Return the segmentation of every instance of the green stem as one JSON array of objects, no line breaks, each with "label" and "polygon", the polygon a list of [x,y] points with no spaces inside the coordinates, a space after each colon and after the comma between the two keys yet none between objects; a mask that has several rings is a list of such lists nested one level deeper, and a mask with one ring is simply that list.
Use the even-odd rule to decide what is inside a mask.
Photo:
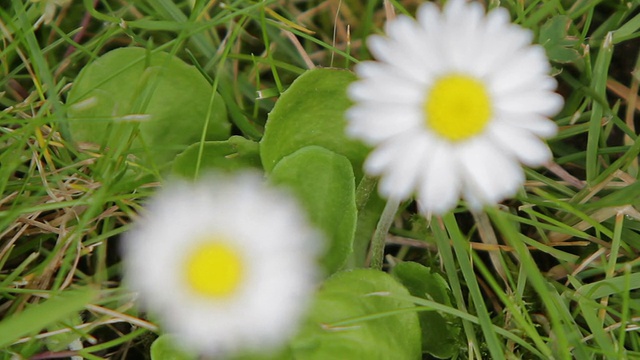
[{"label": "green stem", "polygon": [[386,236],[393,221],[400,204],[400,200],[393,199],[389,199],[386,204],[381,216],[376,227],[376,229],[372,238],[371,247],[371,260],[370,267],[381,271],[384,259],[384,249]]}]

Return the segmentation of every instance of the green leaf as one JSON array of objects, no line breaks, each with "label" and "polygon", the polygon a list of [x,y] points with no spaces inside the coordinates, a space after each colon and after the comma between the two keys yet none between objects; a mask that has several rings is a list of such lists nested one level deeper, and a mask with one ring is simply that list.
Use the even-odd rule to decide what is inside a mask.
[{"label": "green leaf", "polygon": [[150,352],[151,360],[194,360],[199,359],[197,355],[188,353],[183,349],[178,347],[174,338],[170,335],[162,335],[155,340],[151,345]]},{"label": "green leaf", "polygon": [[338,270],[345,262],[352,250],[357,214],[355,202],[355,183],[353,171],[350,163],[345,157],[318,146],[310,146],[301,149],[281,160],[273,170],[270,176],[272,183],[285,185],[292,190],[299,199],[306,210],[312,223],[324,232],[329,240],[328,250],[322,262],[329,274]]},{"label": "green leaf", "polygon": [[[462,345],[459,341],[461,329],[461,324],[450,316],[434,311],[418,313],[422,332],[422,350],[438,358],[449,358],[458,353]],[[439,274],[420,264],[413,262],[404,262],[395,266],[392,271],[392,275],[398,279],[409,291],[411,295],[434,301],[444,305],[451,306],[450,291],[446,280]]]},{"label": "green leaf", "polygon": [[567,16],[559,15],[551,18],[541,26],[540,30],[539,41],[544,47],[550,60],[560,63],[572,63],[582,58],[580,54],[575,48],[579,42],[577,38],[571,37],[568,33],[568,29],[571,23],[571,19]]},{"label": "green leaf", "polygon": [[348,262],[350,268],[365,267],[372,238],[385,206],[386,202],[377,192],[374,188],[366,203],[358,212],[358,216],[356,230],[354,237],[354,250]]},{"label": "green leaf", "polygon": [[362,167],[362,163],[368,151],[366,147],[360,142],[347,138],[344,132],[346,124],[344,113],[351,104],[346,94],[346,87],[357,77],[349,71],[332,69],[315,69],[306,72],[293,82],[287,91],[282,94],[268,118],[264,135],[260,143],[262,163],[266,171],[270,172],[282,158],[305,146],[316,145],[329,149],[348,158],[359,176]]},{"label": "green leaf", "polygon": [[603,327],[603,320],[599,318],[598,314],[600,309],[602,308],[601,305],[594,301],[584,297],[580,297],[578,300],[578,304],[581,311],[580,311],[589,327],[589,332],[593,337],[598,349],[606,355],[601,358],[614,358],[619,357],[620,351],[616,349],[616,345],[613,340],[610,334],[608,334]]},{"label": "green leaf", "polygon": [[[178,58],[162,52],[149,52],[141,48],[130,47],[113,50],[88,65],[80,72],[69,95],[68,106],[69,130],[75,142],[93,143],[112,152],[116,156],[126,153],[140,157],[143,164],[165,165],[188,146],[200,140],[206,130],[205,140],[226,140],[230,133],[230,125],[226,118],[226,110],[222,100],[196,68],[187,64]],[[131,144],[129,140],[136,131],[140,131]]]},{"label": "green leaf", "polygon": [[625,288],[625,283],[630,283],[629,288],[632,290],[640,289],[640,273],[635,273],[633,274],[614,277],[601,280],[596,282],[583,285],[576,289],[576,296],[582,296],[591,299],[598,299],[606,296],[610,296],[621,293]]},{"label": "green leaf", "polygon": [[96,292],[92,289],[86,288],[82,290],[77,290],[65,291],[60,294],[35,305],[30,306],[22,312],[14,314],[5,319],[0,322],[0,349],[11,344],[21,337],[37,333],[43,329],[54,324],[59,321],[68,319],[74,314],[81,310],[96,297]]},{"label": "green leaf", "polygon": [[292,358],[305,360],[322,359],[421,359],[420,328],[417,314],[412,303],[392,298],[384,294],[408,295],[408,291],[387,273],[369,269],[358,269],[351,271],[337,273],[326,281],[320,290],[311,308],[309,319],[292,342],[290,347]]},{"label": "green leaf", "polygon": [[602,209],[609,207],[617,207],[627,205],[632,205],[636,207],[640,204],[640,182],[635,182],[608,194],[598,199],[590,202],[584,205],[583,209],[596,211]]},{"label": "green leaf", "polygon": [[202,143],[202,155],[199,157],[201,146],[200,142],[193,144],[177,156],[173,164],[173,173],[191,179],[195,178],[197,174],[201,174],[208,169],[219,169],[229,171],[250,167],[261,168],[258,143],[239,136],[233,136],[225,141],[213,141]]}]

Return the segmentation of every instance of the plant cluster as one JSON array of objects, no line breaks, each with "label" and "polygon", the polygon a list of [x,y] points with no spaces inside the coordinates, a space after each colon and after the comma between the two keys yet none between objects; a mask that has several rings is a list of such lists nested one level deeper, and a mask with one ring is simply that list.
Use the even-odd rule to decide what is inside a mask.
[{"label": "plant cluster", "polygon": [[640,358],[640,201],[638,120],[640,77],[640,3],[636,0],[575,1],[507,0],[498,1],[346,0],[182,1],[158,0],[4,0],[0,15],[0,355],[3,359],[112,358],[191,359],[222,356],[234,359],[532,359]]}]

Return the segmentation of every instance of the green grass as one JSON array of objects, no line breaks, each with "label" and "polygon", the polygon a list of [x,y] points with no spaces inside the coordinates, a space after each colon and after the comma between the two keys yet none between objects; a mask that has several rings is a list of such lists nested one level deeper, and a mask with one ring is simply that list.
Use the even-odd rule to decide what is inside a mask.
[{"label": "green grass", "polygon": [[[68,132],[66,97],[81,68],[112,48],[134,46],[169,52],[198,67],[224,100],[235,134],[258,141],[278,95],[308,68],[308,59],[319,67],[347,68],[370,57],[363,41],[370,34],[381,33],[386,15],[382,1],[227,1],[223,7],[218,1],[99,1],[83,0],[58,6],[51,0],[37,2],[12,0],[0,8],[0,188],[0,357],[8,359],[79,355],[90,359],[147,357],[158,328],[141,314],[121,281],[117,237],[126,230],[148,197],[167,175],[158,170],[145,168],[118,153],[73,144]],[[427,246],[387,246],[385,266],[404,260],[418,261],[444,273],[456,304],[452,307],[419,298],[408,299],[427,310],[435,309],[461,319],[463,330],[459,358],[513,359],[517,358],[640,359],[640,196],[638,158],[640,147],[637,134],[640,70],[640,1],[525,1],[486,1],[509,9],[515,22],[532,29],[547,49],[566,104],[557,118],[560,133],[549,141],[561,173],[550,168],[527,169],[528,183],[516,198],[482,214],[456,213],[426,221],[415,219],[414,205],[401,204],[399,212],[375,234],[382,242],[389,227],[393,236],[438,244],[437,254]],[[396,13],[413,13],[419,1],[391,1]],[[358,208],[363,210],[372,184],[365,181],[357,194]],[[132,143],[124,138],[117,146],[123,154]],[[55,16],[45,21],[45,9],[55,11]],[[79,338],[82,348],[69,349]],[[563,25],[551,31],[552,20]],[[501,245],[481,242],[493,238]],[[383,266],[375,257],[373,267]]]}]

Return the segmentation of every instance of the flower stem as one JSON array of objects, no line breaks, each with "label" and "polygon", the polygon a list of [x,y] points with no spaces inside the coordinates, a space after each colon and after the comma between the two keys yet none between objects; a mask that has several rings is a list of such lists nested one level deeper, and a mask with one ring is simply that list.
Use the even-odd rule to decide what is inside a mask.
[{"label": "flower stem", "polygon": [[371,194],[375,189],[377,182],[377,178],[366,175],[364,175],[362,179],[358,185],[356,191],[356,206],[359,214],[363,210],[367,203],[369,199]]},{"label": "flower stem", "polygon": [[384,249],[386,236],[393,221],[400,204],[400,200],[393,199],[389,199],[386,204],[381,216],[379,220],[372,238],[371,245],[371,260],[370,267],[374,269],[380,270],[382,269],[384,254]]}]

